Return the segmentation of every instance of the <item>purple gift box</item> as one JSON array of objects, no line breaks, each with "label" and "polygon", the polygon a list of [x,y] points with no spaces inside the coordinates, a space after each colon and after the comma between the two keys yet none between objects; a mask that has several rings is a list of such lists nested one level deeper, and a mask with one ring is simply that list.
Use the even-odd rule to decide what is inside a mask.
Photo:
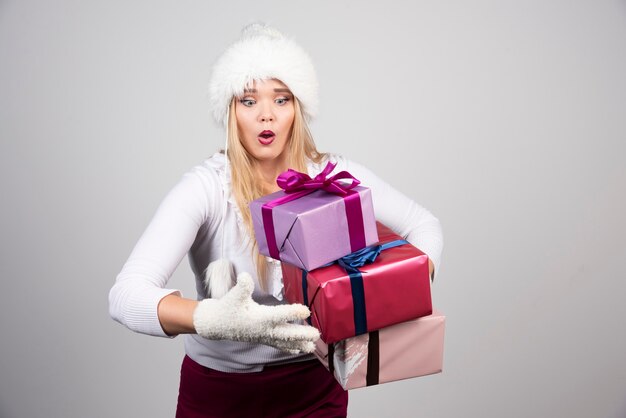
[{"label": "purple gift box", "polygon": [[[335,165],[329,164],[322,173],[312,179],[308,175],[291,170],[280,175],[277,183],[286,190],[273,193],[252,201],[249,205],[259,250],[261,254],[275,258],[308,271],[314,269],[378,242],[376,223],[370,189],[358,185],[358,181],[344,171],[328,179],[327,177]],[[351,185],[339,181],[347,178],[353,180]]]}]

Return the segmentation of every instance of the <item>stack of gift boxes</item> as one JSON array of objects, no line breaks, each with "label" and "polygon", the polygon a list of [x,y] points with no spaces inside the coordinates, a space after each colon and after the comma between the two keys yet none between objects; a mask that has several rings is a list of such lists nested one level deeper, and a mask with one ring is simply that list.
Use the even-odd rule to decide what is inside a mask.
[{"label": "stack of gift boxes", "polygon": [[262,254],[281,260],[285,298],[292,303],[302,303],[311,309],[309,323],[320,331],[321,337],[316,344],[315,355],[330,371],[346,390],[435,373],[442,371],[445,316],[432,309],[428,257],[422,252],[375,219],[371,191],[345,171],[331,176],[334,165],[330,163],[315,179],[291,169],[277,177],[282,190],[255,200],[250,205],[257,243]]}]

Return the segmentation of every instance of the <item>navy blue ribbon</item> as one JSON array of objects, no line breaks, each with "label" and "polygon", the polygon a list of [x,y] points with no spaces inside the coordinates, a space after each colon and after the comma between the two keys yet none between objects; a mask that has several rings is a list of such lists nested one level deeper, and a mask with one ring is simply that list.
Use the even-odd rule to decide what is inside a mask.
[{"label": "navy blue ribbon", "polygon": [[[302,283],[303,297],[303,301],[305,306],[309,307],[308,297],[307,282],[306,277],[307,279],[307,272],[306,270],[302,270]],[[308,318],[307,316],[307,322],[311,325],[312,323],[310,314]]]},{"label": "navy blue ribbon", "polygon": [[382,251],[402,245],[410,243],[405,240],[396,240],[387,243],[366,247],[360,250],[350,254],[337,260],[337,263],[347,271],[354,270],[366,264],[369,264],[374,262],[380,253]]}]

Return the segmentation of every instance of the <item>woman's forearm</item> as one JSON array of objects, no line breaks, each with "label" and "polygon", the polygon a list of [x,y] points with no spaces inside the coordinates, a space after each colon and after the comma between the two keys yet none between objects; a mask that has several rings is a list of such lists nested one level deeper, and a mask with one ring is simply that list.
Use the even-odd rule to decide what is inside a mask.
[{"label": "woman's forearm", "polygon": [[171,294],[161,299],[157,309],[159,320],[165,333],[172,335],[194,333],[196,332],[193,323],[193,314],[198,302],[195,300],[183,298],[177,294]]}]

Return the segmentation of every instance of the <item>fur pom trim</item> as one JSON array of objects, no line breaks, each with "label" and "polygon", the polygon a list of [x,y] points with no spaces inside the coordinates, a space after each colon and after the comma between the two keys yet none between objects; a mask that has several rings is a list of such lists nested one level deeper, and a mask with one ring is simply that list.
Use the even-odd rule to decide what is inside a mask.
[{"label": "fur pom trim", "polygon": [[228,260],[221,258],[210,263],[205,272],[204,284],[207,290],[207,296],[211,298],[218,299],[224,295],[233,287],[235,283],[233,266]]},{"label": "fur pom trim", "polygon": [[217,123],[226,126],[228,107],[233,96],[241,96],[246,88],[251,86],[253,81],[270,79],[274,78],[283,82],[301,102],[306,117],[310,120],[317,114],[318,104],[318,83],[315,71],[310,58],[304,50],[292,40],[287,38],[277,30],[267,25],[259,23],[255,23],[245,27],[242,31],[241,38],[227,49],[217,61],[214,66],[209,84],[209,103],[211,112]]}]

